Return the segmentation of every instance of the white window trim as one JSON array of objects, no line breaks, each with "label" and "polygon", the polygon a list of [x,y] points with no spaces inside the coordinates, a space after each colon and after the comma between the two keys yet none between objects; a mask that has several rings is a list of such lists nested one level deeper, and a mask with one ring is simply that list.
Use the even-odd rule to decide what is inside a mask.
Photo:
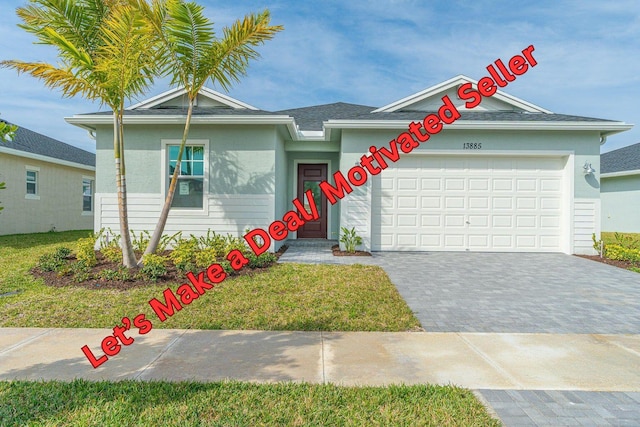
[{"label": "white window trim", "polygon": [[[209,212],[209,157],[209,139],[188,139],[185,146],[204,146],[204,152],[203,205],[203,209],[191,208],[184,208],[172,207],[169,216],[208,216]],[[168,151],[167,146],[172,145],[181,145],[181,139],[161,139],[161,175],[162,175],[160,192],[164,204],[166,193],[170,180],[168,176]]]},{"label": "white window trim", "polygon": [[[91,199],[91,210],[86,212],[83,208],[81,214],[81,215],[86,216],[90,216],[94,215],[95,201],[95,177],[92,177],[83,175],[82,178],[82,186],[84,191],[84,181],[88,179],[91,183],[91,192],[92,190]],[[84,192],[83,190],[82,195],[83,199],[82,202],[84,202]]]},{"label": "white window trim", "polygon": [[40,187],[39,183],[40,179],[40,167],[28,165],[25,165],[25,171],[37,172],[36,173],[36,193],[34,194],[30,194],[26,193],[26,172],[25,175],[25,199],[32,200],[40,200]]}]

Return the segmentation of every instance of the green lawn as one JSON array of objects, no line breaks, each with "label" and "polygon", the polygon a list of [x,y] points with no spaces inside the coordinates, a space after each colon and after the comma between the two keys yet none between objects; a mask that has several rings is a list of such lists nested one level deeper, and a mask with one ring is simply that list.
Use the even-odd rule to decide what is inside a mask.
[{"label": "green lawn", "polygon": [[72,382],[0,382],[0,425],[67,426],[195,426],[373,426],[377,425],[400,426],[499,426],[500,422],[490,417],[471,391],[451,386],[434,386],[430,385],[375,387],[346,387],[289,383],[271,384],[257,384],[236,382],[206,383],[183,382],[179,383],[126,381],[113,383],[76,380]]},{"label": "green lawn", "polygon": [[[87,236],[87,232],[62,232],[0,237],[0,293],[21,289],[18,295],[0,297],[0,327],[96,327],[111,328],[126,316],[131,319],[140,313],[145,313],[155,328],[233,329],[332,331],[404,331],[419,328],[419,323],[381,268],[373,266],[361,266],[279,264],[266,272],[228,279],[162,323],[155,316],[148,304],[151,298],[161,299],[167,285],[150,285],[125,291],[74,287],[56,288],[44,285],[42,281],[34,279],[28,272],[41,255],[59,246],[67,246],[73,249],[76,238]],[[178,284],[168,286],[175,290]]]},{"label": "green lawn", "polygon": [[[615,232],[601,232],[601,238],[604,242],[606,244],[615,244],[616,242],[615,236]],[[619,233],[626,237],[629,237],[635,240],[636,240],[640,241],[640,233]]]}]

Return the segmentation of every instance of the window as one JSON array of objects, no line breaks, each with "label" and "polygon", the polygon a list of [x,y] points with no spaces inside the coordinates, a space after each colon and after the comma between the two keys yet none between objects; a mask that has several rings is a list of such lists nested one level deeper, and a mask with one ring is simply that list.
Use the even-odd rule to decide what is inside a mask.
[{"label": "window", "polygon": [[[203,208],[204,190],[203,192],[205,163],[204,156],[204,146],[192,145],[185,147],[182,156],[177,186],[171,207],[194,208]],[[169,185],[174,172],[176,168],[179,149],[179,145],[167,145],[169,163],[168,172],[167,189]]]},{"label": "window", "polygon": [[83,199],[82,212],[92,212],[93,208],[92,202],[93,196],[93,181],[87,178],[83,178],[82,183],[82,189]]},{"label": "window", "polygon": [[26,174],[26,196],[31,197],[38,196],[38,170],[31,170],[27,169]]}]

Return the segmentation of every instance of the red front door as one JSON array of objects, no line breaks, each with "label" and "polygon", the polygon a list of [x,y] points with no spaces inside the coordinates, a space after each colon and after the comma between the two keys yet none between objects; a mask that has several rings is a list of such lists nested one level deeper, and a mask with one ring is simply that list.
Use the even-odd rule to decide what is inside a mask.
[{"label": "red front door", "polygon": [[327,201],[325,196],[319,188],[319,184],[327,179],[327,164],[298,164],[298,182],[297,197],[308,210],[309,203],[305,196],[306,190],[311,190],[313,194],[320,218],[316,221],[306,223],[297,230],[297,238],[327,238]]}]

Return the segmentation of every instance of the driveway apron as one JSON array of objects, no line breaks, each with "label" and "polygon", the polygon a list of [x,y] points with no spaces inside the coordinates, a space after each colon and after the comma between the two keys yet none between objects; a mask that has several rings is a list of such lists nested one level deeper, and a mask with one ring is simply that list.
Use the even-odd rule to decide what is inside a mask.
[{"label": "driveway apron", "polygon": [[[616,334],[640,334],[640,274],[570,255],[553,253],[379,252],[368,258],[332,257],[329,248],[332,243],[293,241],[281,262],[377,264],[384,269],[427,332],[471,333]],[[564,390],[477,390],[476,394],[507,426],[614,425],[640,425],[640,383],[637,390],[616,392]]]}]

